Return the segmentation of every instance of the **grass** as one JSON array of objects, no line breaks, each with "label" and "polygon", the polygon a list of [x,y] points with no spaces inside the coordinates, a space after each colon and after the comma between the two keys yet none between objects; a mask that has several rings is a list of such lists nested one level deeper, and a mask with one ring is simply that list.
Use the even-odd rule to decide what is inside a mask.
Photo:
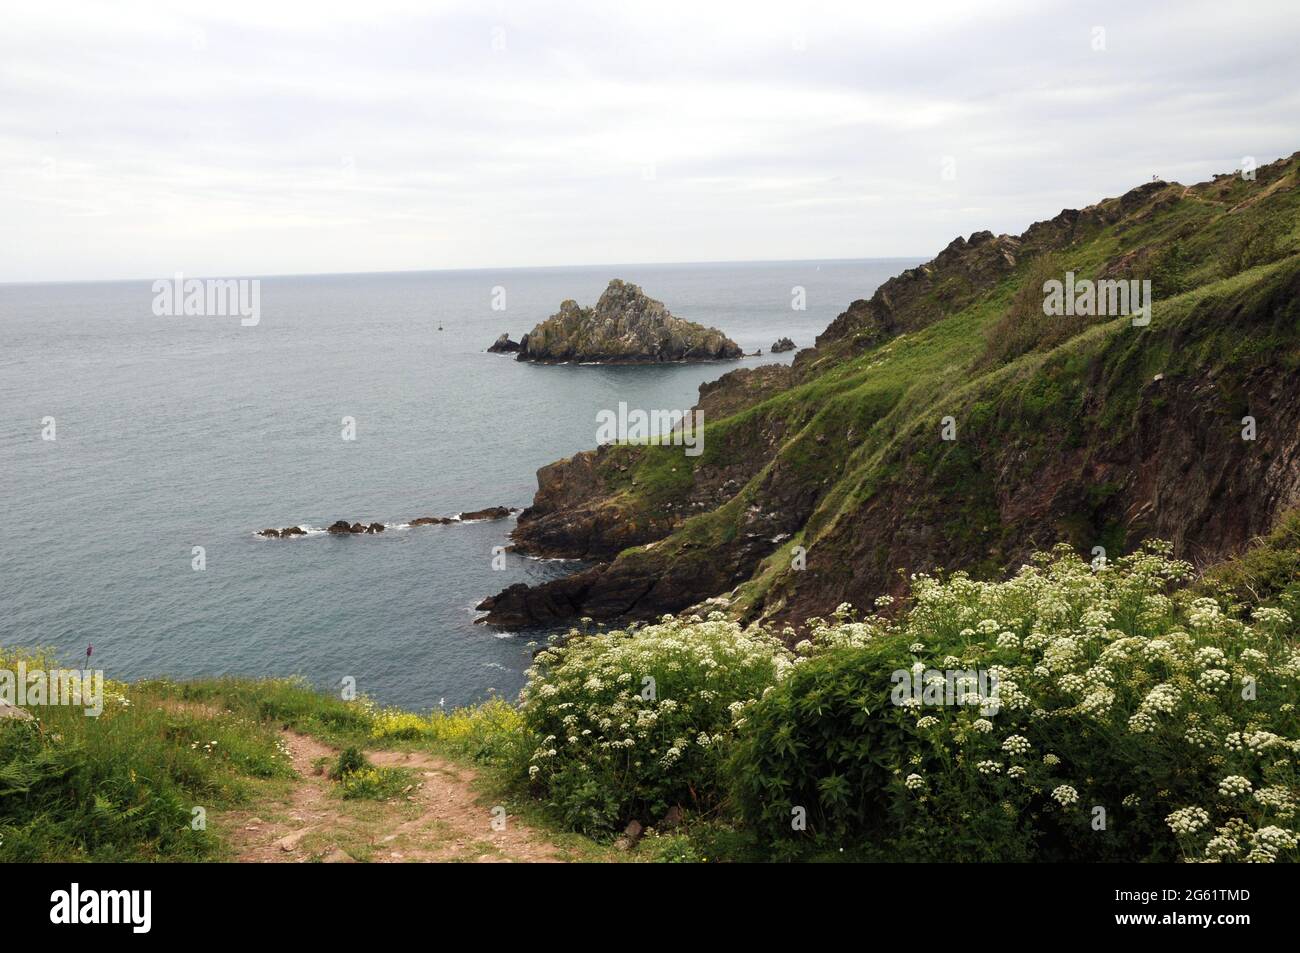
[{"label": "grass", "polygon": [[[159,680],[108,684],[103,715],[87,718],[82,709],[48,705],[33,709],[34,721],[0,720],[0,860],[11,862],[205,862],[231,859],[229,815],[257,813],[271,820],[297,777],[279,735],[286,727],[340,748],[340,755],[318,768],[335,780],[334,792],[347,806],[348,825],[336,831],[312,831],[302,842],[302,854],[312,855],[337,845],[358,861],[373,854],[372,836],[386,818],[381,802],[411,814],[404,797],[418,781],[410,769],[371,765],[368,750],[416,750],[475,767],[475,788],[486,803],[505,805],[510,816],[544,832],[564,857],[576,860],[624,862],[657,859],[652,844],[633,854],[558,827],[550,811],[525,794],[512,767],[512,753],[525,747],[518,711],[502,700],[429,715],[375,707],[366,700],[348,701],[321,692],[299,679],[216,678],[182,682]],[[30,669],[52,667],[49,655],[0,648],[0,668],[14,668],[22,658]],[[495,851],[485,840],[477,854]],[[421,834],[436,841],[436,829]]]},{"label": "grass", "polygon": [[[32,721],[5,720],[0,729],[0,852],[10,861],[76,861],[204,860],[219,857],[222,845],[205,829],[207,815],[245,803],[264,781],[289,778],[292,772],[272,727],[234,711],[205,711],[177,704],[148,685],[107,684],[104,711],[99,717],[88,717],[80,707],[43,706]],[[29,669],[50,667],[49,656],[2,649],[0,667],[13,669],[22,658]]]}]

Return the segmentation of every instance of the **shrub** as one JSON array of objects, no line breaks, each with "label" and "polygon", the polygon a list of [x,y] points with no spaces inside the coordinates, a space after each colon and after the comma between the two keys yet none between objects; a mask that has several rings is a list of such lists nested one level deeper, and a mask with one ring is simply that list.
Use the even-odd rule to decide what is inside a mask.
[{"label": "shrub", "polygon": [[449,753],[472,756],[476,760],[510,764],[526,756],[526,736],[522,718],[517,708],[500,698],[494,698],[480,704],[454,709],[448,712],[436,710],[427,717],[398,709],[385,709],[374,714],[370,734],[372,738],[383,740],[430,740]]},{"label": "shrub", "polygon": [[[900,859],[1171,860],[1279,860],[1297,857],[1297,695],[1300,667],[1292,618],[1280,608],[1258,608],[1250,621],[1234,618],[1215,600],[1181,588],[1191,577],[1191,566],[1168,558],[1168,546],[1148,543],[1142,551],[1095,569],[1065,548],[1037,557],[1009,581],[992,583],[914,576],[911,609],[896,622],[881,618],[820,623],[790,675],[748,711],[729,771],[739,810],[778,853],[837,848]],[[932,686],[951,670],[988,672],[996,690],[970,704],[928,704],[888,695],[900,670]],[[807,830],[792,829],[791,808],[806,808]]]},{"label": "shrub", "polygon": [[1270,220],[1263,220],[1240,229],[1224,251],[1221,270],[1224,277],[1230,277],[1250,268],[1278,260],[1293,252],[1287,243],[1284,223]]},{"label": "shrub", "polygon": [[1175,240],[1155,261],[1151,270],[1152,294],[1157,299],[1172,297],[1190,290],[1194,286],[1189,276],[1193,264],[1183,244]]},{"label": "shrub", "polygon": [[985,346],[975,366],[982,369],[1008,362],[1029,352],[1050,350],[1086,329],[1092,323],[1108,319],[1077,315],[1044,315],[1044,284],[1049,280],[1064,281],[1066,268],[1063,261],[1055,255],[1045,254],[1034,260],[1027,267],[1024,278],[1016,291],[1006,312],[988,327],[985,333]]},{"label": "shrub", "polygon": [[902,711],[889,705],[890,673],[911,661],[898,639],[881,639],[863,647],[839,646],[796,664],[780,686],[746,711],[729,765],[732,790],[743,821],[773,845],[779,855],[799,852],[809,839],[827,850],[847,843],[858,844],[882,833],[890,774],[887,765],[906,755]]},{"label": "shrub", "polygon": [[573,632],[567,644],[540,652],[521,697],[522,720],[537,742],[527,769],[530,782],[573,828],[589,832],[609,831],[632,818],[652,821],[676,803],[705,810],[716,805],[720,793],[718,775],[723,749],[733,736],[735,715],[773,684],[790,656],[777,639],[760,631],[747,631],[716,613],[707,620],[665,618],[661,623],[642,628],[583,636]]},{"label": "shrub", "polygon": [[332,780],[338,781],[367,767],[368,763],[363,753],[356,746],[349,746],[340,752],[335,763],[330,769],[328,775]]},{"label": "shrub", "polygon": [[339,777],[339,792],[344,799],[386,800],[404,793],[414,786],[410,773],[400,768],[389,768],[366,765]]}]

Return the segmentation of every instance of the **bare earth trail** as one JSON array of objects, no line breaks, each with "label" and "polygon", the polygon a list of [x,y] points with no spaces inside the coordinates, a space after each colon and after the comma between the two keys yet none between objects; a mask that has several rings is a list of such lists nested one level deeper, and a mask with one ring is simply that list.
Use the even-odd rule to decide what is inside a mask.
[{"label": "bare earth trail", "polygon": [[[286,730],[281,733],[298,776],[282,796],[270,796],[249,808],[227,814],[222,820],[239,862],[273,863],[322,861],[327,862],[554,862],[566,859],[562,850],[512,816],[504,817],[504,829],[494,829],[493,805],[486,804],[472,786],[476,774],[471,769],[421,752],[369,751],[365,754],[373,765],[409,769],[415,785],[402,796],[383,802],[341,799],[333,792],[334,784],[315,767],[320,759],[336,760],[338,750],[311,737]],[[498,810],[496,827],[502,827]]]}]

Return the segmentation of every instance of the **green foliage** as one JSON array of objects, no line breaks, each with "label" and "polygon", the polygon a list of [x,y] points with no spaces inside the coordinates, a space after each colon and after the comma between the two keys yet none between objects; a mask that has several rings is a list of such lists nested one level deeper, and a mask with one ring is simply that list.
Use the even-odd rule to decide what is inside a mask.
[{"label": "green foliage", "polygon": [[335,762],[330,768],[328,774],[329,778],[337,782],[340,796],[346,799],[386,800],[406,792],[414,786],[409,772],[398,768],[377,767],[371,764],[360,749],[354,746],[350,746],[340,751]]},{"label": "green foliage", "polygon": [[368,766],[368,763],[363,753],[355,746],[349,746],[340,752],[334,764],[329,771],[329,778],[338,781]]},{"label": "green foliage", "polygon": [[909,664],[906,648],[894,638],[860,648],[837,648],[797,664],[780,686],[746,711],[739,739],[728,765],[734,799],[743,821],[771,844],[780,857],[813,844],[827,850],[850,844],[859,845],[883,830],[891,756],[898,757],[903,751],[890,749],[906,739],[901,727],[902,712],[889,704],[890,673]]},{"label": "green foliage", "polygon": [[1275,529],[1238,558],[1227,562],[1209,571],[1201,586],[1206,593],[1216,595],[1241,611],[1250,606],[1274,606],[1282,608],[1293,618],[1300,619],[1300,507],[1283,515]]},{"label": "green foliage", "polygon": [[[1005,583],[980,583],[958,573],[948,581],[915,576],[910,610],[901,618],[820,623],[788,676],[748,710],[728,768],[737,810],[778,857],[842,850],[850,855],[923,860],[1284,860],[1298,857],[1300,788],[1294,757],[1300,725],[1295,708],[1300,671],[1293,618],[1278,608],[1255,609],[1252,623],[1233,618],[1215,601],[1185,589],[1192,567],[1168,558],[1166,545],[1148,544],[1140,552],[1095,569],[1065,549],[1040,556]],[[950,672],[987,673],[996,689],[964,705],[939,691]],[[937,692],[919,700],[890,692],[909,675]],[[806,831],[790,823],[797,808],[805,811]]]},{"label": "green foliage", "polygon": [[1175,296],[1189,290],[1194,285],[1190,276],[1192,262],[1183,243],[1175,240],[1156,260],[1151,272],[1152,294],[1157,300]]},{"label": "green foliage", "polygon": [[1052,280],[1064,282],[1066,269],[1063,260],[1059,255],[1042,255],[1031,262],[1005,313],[985,331],[984,351],[975,364],[977,368],[986,368],[1005,363],[1028,352],[1049,350],[1079,333],[1098,319],[1086,316],[1048,315],[1044,313],[1045,283]]},{"label": "green foliage", "polygon": [[374,706],[364,697],[354,701],[344,701],[338,695],[321,692],[304,679],[298,677],[267,679],[225,677],[180,683],[158,680],[140,683],[150,695],[184,704],[211,705],[255,722],[292,729],[317,736],[335,745],[359,743],[369,736]]},{"label": "green foliage", "polygon": [[632,817],[651,822],[676,804],[707,811],[718,805],[718,768],[737,713],[773,683],[789,656],[778,640],[763,633],[749,633],[715,613],[708,621],[667,618],[649,627],[584,636],[573,633],[567,644],[540,652],[520,701],[525,726],[537,741],[526,772],[535,791],[545,798],[568,826],[587,832],[612,831]]},{"label": "green foliage", "polygon": [[467,756],[477,761],[505,764],[515,764],[532,752],[519,710],[502,698],[494,698],[478,705],[468,706],[447,711],[436,710],[426,717],[399,709],[384,709],[373,714],[370,732],[372,738],[382,741],[424,741],[449,754]]},{"label": "green foliage", "polygon": [[358,799],[382,801],[396,797],[413,789],[414,785],[410,772],[399,768],[376,767],[369,765],[364,765],[358,769],[350,771],[338,778],[340,795],[345,799]]},{"label": "green foliage", "polygon": [[1291,253],[1291,249],[1287,243],[1287,223],[1274,219],[1259,220],[1243,222],[1225,250],[1222,262],[1222,273],[1224,277],[1229,277],[1256,266],[1273,262]]},{"label": "green foliage", "polygon": [[[236,713],[161,706],[153,688],[106,683],[102,714],[88,717],[83,706],[47,705],[30,708],[34,720],[0,720],[0,859],[11,861],[84,860],[102,862],[153,860],[199,860],[220,856],[221,844],[209,831],[193,825],[195,807],[208,812],[242,802],[255,780],[285,777],[293,772],[273,732]],[[21,657],[31,670],[58,667],[50,657],[9,650],[0,652],[0,667],[13,669]]]}]

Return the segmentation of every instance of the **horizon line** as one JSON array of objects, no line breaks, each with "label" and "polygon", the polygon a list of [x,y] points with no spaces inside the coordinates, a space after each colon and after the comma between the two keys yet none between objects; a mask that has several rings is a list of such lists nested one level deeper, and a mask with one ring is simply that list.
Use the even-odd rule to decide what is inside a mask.
[{"label": "horizon line", "polygon": [[[869,261],[926,261],[934,256],[906,255],[843,257],[796,259],[765,258],[761,259],[719,259],[688,261],[662,261],[591,263],[552,265],[538,265],[484,266],[461,268],[399,269],[394,270],[298,272],[249,274],[190,274],[186,278],[209,279],[256,279],[406,275],[507,271],[536,271],[593,268],[656,267],[689,266],[864,262]],[[11,286],[147,282],[174,279],[177,272],[166,276],[27,280],[0,280],[0,287]]]}]

